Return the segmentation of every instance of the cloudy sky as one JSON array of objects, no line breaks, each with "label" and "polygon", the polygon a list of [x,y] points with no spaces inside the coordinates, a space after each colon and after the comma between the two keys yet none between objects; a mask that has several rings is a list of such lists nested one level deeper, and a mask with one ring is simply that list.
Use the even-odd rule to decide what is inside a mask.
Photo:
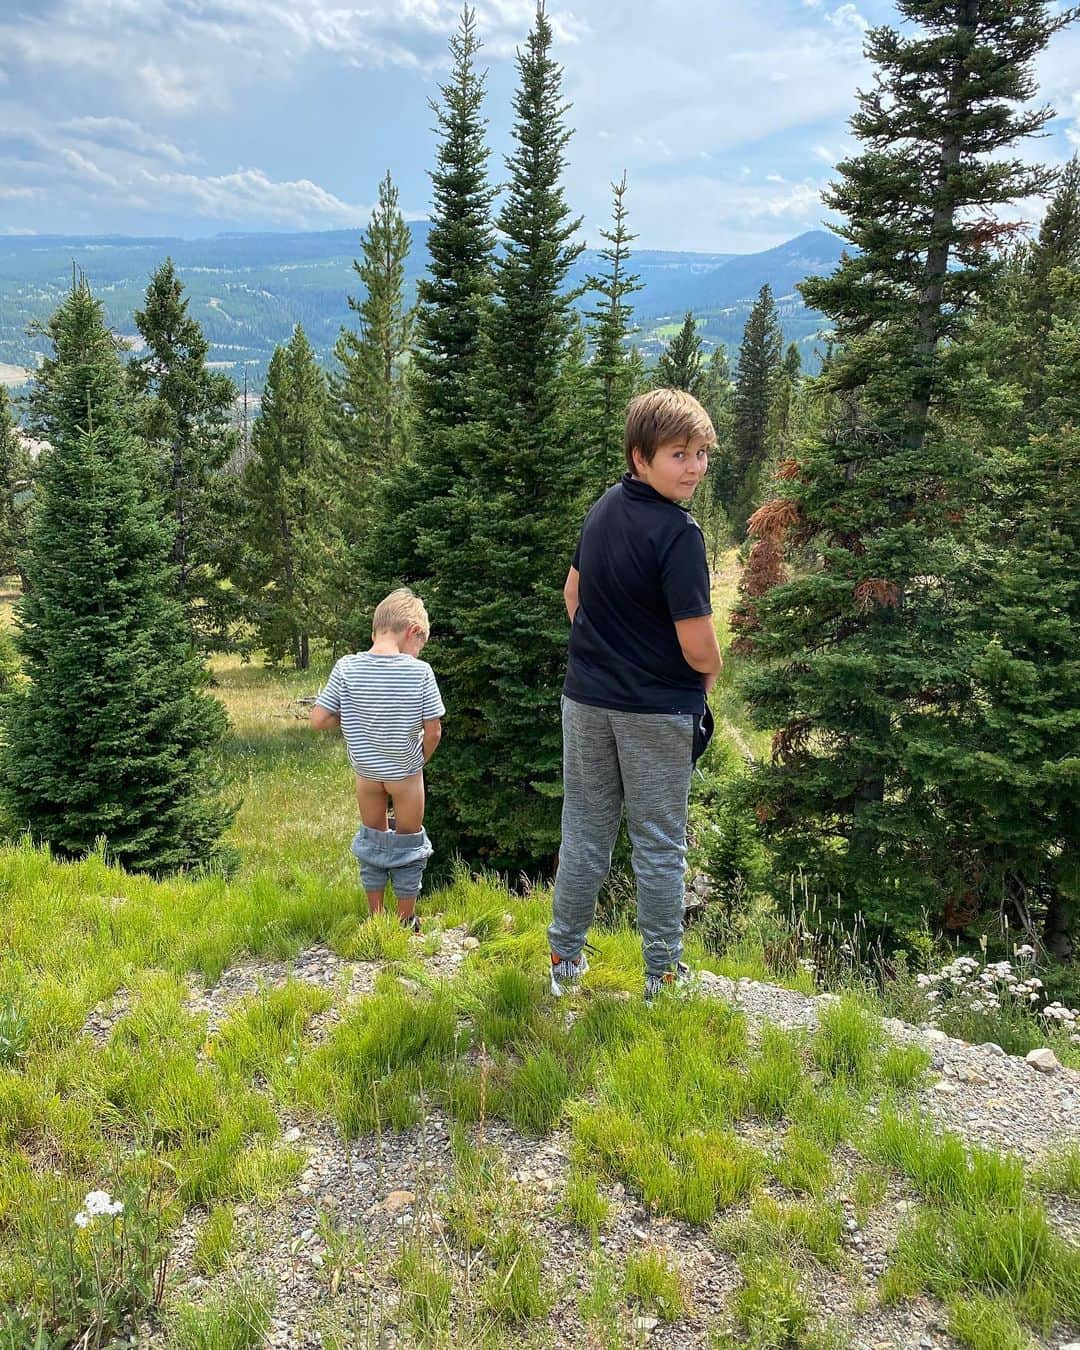
[{"label": "cloudy sky", "polygon": [[[225,230],[297,230],[362,226],[380,177],[390,168],[408,216],[425,216],[434,139],[428,102],[445,73],[446,40],[458,17],[456,0],[116,0],[0,0],[0,232],[210,235]],[[851,147],[847,126],[856,88],[870,81],[860,48],[866,27],[896,19],[883,0],[600,0],[548,0],[575,131],[569,152],[568,195],[591,243],[606,220],[612,179],[628,171],[630,219],[640,246],[740,252],[769,247],[823,222],[819,194],[835,161]],[[499,155],[507,150],[516,48],[530,28],[534,0],[475,0],[488,75],[491,141]],[[1080,32],[1080,26],[1058,35],[1040,63],[1042,94],[1060,114],[1030,155],[1059,163],[1080,145]]]}]

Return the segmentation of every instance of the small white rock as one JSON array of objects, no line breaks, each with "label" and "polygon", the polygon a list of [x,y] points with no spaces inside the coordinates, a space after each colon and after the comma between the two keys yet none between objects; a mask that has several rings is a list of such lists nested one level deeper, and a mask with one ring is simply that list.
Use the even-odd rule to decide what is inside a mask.
[{"label": "small white rock", "polygon": [[947,1042],[949,1038],[946,1033],[937,1028],[930,1028],[924,1032],[924,1039],[935,1044],[941,1044]]},{"label": "small white rock", "polygon": [[959,1089],[955,1083],[944,1080],[940,1080],[932,1085],[932,1091],[940,1095],[955,1095]]},{"label": "small white rock", "polygon": [[462,949],[469,951],[478,949],[480,945],[479,940],[474,936],[469,935],[464,938],[462,944]]},{"label": "small white rock", "polygon": [[283,1142],[289,1144],[297,1142],[301,1136],[301,1131],[299,1127],[292,1127],[283,1135]]},{"label": "small white rock", "polygon": [[1026,1062],[1040,1072],[1048,1074],[1055,1072],[1061,1067],[1060,1063],[1052,1050],[1044,1047],[1033,1050],[1026,1055]]},{"label": "small white rock", "polygon": [[1004,1057],[1006,1054],[1005,1050],[999,1045],[993,1042],[987,1042],[982,1045],[982,1049],[997,1057]]},{"label": "small white rock", "polygon": [[650,1316],[639,1316],[634,1319],[634,1326],[635,1330],[645,1332],[652,1332],[658,1325],[658,1319]]}]

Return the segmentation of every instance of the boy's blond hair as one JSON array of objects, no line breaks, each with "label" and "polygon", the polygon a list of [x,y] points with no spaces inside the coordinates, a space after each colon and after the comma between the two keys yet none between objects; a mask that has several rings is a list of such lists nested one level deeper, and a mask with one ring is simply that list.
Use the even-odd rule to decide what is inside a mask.
[{"label": "boy's blond hair", "polygon": [[674,388],[657,388],[635,397],[626,408],[625,454],[629,472],[634,473],[633,451],[637,450],[646,463],[651,463],[659,445],[670,442],[688,443],[692,439],[702,436],[710,447],[716,442],[716,434],[711,418],[699,401],[686,391]]},{"label": "boy's blond hair", "polygon": [[403,633],[411,626],[415,625],[421,629],[426,640],[430,633],[429,617],[422,601],[410,588],[402,587],[393,591],[380,602],[374,612],[372,622],[372,635],[388,632],[395,635]]}]

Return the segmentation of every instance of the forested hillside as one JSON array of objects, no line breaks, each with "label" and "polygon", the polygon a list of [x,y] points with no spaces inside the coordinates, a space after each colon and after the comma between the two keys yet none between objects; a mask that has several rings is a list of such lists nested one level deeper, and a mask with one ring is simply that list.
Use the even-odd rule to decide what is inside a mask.
[{"label": "forested hillside", "polygon": [[[346,293],[353,258],[359,252],[360,224],[357,229],[289,234],[225,234],[203,239],[60,236],[0,236],[0,362],[31,369],[45,349],[41,337],[27,330],[48,317],[70,287],[73,263],[83,272],[104,304],[107,322],[118,332],[136,337],[130,319],[155,268],[170,255],[187,288],[192,316],[199,321],[211,345],[210,360],[223,363],[241,383],[245,365],[252,389],[261,389],[273,347],[287,339],[295,322],[303,325],[319,361],[327,367],[340,329],[349,317]],[[679,322],[688,308],[701,318],[701,331],[708,342],[737,346],[750,301],[765,281],[781,299],[781,320],[788,340],[801,343],[810,368],[820,316],[806,308],[794,288],[803,277],[828,271],[839,257],[839,241],[825,232],[811,232],[775,249],[745,256],[642,249],[634,258],[643,286],[636,309],[641,330],[634,339],[651,358],[662,349],[669,321]],[[406,293],[411,299],[427,265],[428,221],[408,224],[412,242],[406,266]],[[568,286],[579,288],[598,267],[598,251],[586,249],[568,273]],[[592,301],[586,293],[577,302],[586,309]]]}]

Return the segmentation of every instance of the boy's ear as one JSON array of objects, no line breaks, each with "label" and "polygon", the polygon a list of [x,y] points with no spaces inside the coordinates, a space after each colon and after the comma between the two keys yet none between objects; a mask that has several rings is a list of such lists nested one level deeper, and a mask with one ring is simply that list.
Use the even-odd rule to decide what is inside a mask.
[{"label": "boy's ear", "polygon": [[646,462],[639,448],[637,447],[631,447],[631,457],[635,470],[639,475],[643,468],[647,467]]}]

